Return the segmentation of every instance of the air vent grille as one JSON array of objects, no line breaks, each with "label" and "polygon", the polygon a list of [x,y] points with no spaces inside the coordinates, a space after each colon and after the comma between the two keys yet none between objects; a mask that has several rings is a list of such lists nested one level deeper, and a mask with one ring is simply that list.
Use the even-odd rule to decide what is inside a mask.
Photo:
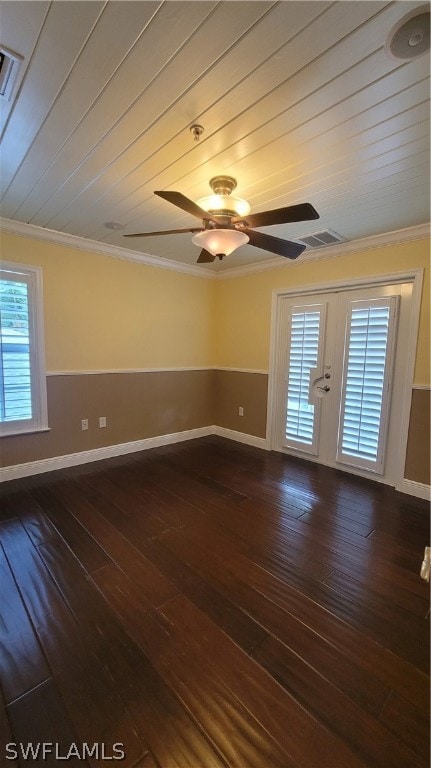
[{"label": "air vent grille", "polygon": [[15,53],[0,45],[0,96],[10,102],[20,67],[22,61],[22,57]]},{"label": "air vent grille", "polygon": [[296,238],[296,241],[303,244],[308,248],[318,248],[336,244],[341,242],[345,242],[345,238],[332,230],[325,230],[318,232],[309,234],[300,238]]}]

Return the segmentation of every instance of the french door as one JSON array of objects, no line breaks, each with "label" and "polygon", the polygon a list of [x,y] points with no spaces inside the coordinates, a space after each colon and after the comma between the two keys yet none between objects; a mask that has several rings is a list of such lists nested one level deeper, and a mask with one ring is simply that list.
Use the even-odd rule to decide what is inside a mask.
[{"label": "french door", "polygon": [[397,419],[405,392],[405,368],[409,341],[412,283],[402,283],[369,288],[347,289],[298,297],[290,296],[280,297],[278,316],[278,347],[276,359],[276,390],[273,432],[273,448],[361,474],[372,474],[390,482],[397,459]]}]

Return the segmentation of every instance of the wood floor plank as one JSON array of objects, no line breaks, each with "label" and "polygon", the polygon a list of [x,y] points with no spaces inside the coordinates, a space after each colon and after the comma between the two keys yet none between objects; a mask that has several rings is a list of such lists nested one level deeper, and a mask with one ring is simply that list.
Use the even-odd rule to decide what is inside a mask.
[{"label": "wood floor plank", "polygon": [[[119,694],[125,702],[137,729],[161,766],[167,765],[171,768],[190,768],[195,765],[203,765],[209,768],[222,768],[225,764],[157,672],[147,657],[115,618],[99,593],[94,591],[78,562],[64,544],[50,542],[40,546],[42,558],[67,601],[71,606],[78,621],[85,629],[88,651],[94,654],[105,667]],[[114,566],[107,566],[92,574],[94,578]]]},{"label": "wood floor plank", "polygon": [[135,768],[160,768],[159,764],[156,761],[153,755],[147,753],[147,755],[142,758],[142,759],[138,761],[134,767]]},{"label": "wood floor plank", "polygon": [[[109,514],[107,502],[103,504],[104,515],[100,514],[91,502],[85,499],[79,489],[70,484],[61,483],[53,489],[54,495],[62,501],[70,514],[78,520],[86,531],[93,537],[109,556],[115,562],[139,584],[147,598],[155,605],[161,604],[178,594],[176,589],[139,550],[136,546],[140,540],[140,518],[130,521],[127,529],[130,533],[130,540],[126,539],[118,529],[119,518],[123,522],[123,517],[115,510],[115,519],[117,526],[112,525],[107,518]],[[112,514],[112,503],[108,507]]]},{"label": "wood floor plank", "polygon": [[[1,619],[0,626],[0,647],[2,663],[0,669],[0,679],[6,702],[11,702],[50,677],[51,673],[34,630],[2,549],[0,548]],[[9,521],[1,524],[0,529],[0,541],[2,541],[5,527],[15,523],[15,521]]]},{"label": "wood floor plank", "polygon": [[55,497],[49,488],[43,488],[39,487],[32,492],[32,494],[38,502],[51,522],[52,522],[60,534],[76,554],[78,558],[88,572],[95,570],[111,562],[106,553],[86,531],[76,519],[71,516],[60,502]]},{"label": "wood floor plank", "polygon": [[2,760],[8,758],[8,763],[6,764],[12,768],[18,768],[18,762],[13,753],[13,745],[14,741],[11,729],[10,719],[6,707],[6,703],[3,696],[2,689],[0,685],[0,750],[2,750]]},{"label": "wood floor plank", "polygon": [[332,586],[348,595],[352,593],[366,596],[367,602],[370,595],[370,605],[376,597],[385,602],[389,608],[393,606],[423,619],[429,607],[429,597],[424,584],[420,594],[399,586],[395,588],[391,580],[357,567],[353,568],[351,563],[348,569],[334,569],[324,578],[324,582]]},{"label": "wood floor plank", "polygon": [[[89,765],[88,761],[77,755],[75,748],[80,742],[65,710],[65,706],[52,679],[49,679],[15,701],[8,705],[8,710],[14,739],[19,749],[19,766],[24,768],[36,759],[32,755],[38,756],[37,761],[48,768],[58,768],[60,759],[68,761],[61,763],[74,768],[82,768]],[[43,755],[41,751],[43,744],[47,745],[47,749],[53,749]]]},{"label": "wood floor plank", "polygon": [[380,718],[383,723],[401,738],[415,751],[422,756],[425,762],[429,761],[430,751],[430,727],[429,718],[418,707],[413,705],[394,692],[391,692],[384,707]]},{"label": "wood floor plank", "polygon": [[[30,540],[20,523],[6,523],[9,530],[2,537],[2,542],[26,608],[36,629],[38,639],[42,647],[57,687],[65,701],[71,721],[82,742],[95,742],[100,744],[107,741],[107,734],[112,743],[127,742],[127,753],[122,763],[130,768],[148,750],[137,735],[124,702],[120,700],[114,687],[104,668],[89,650],[86,642],[84,625],[76,622]],[[101,761],[90,759],[90,764],[98,766]],[[54,548],[59,545],[55,541]]]},{"label": "wood floor plank", "polygon": [[266,630],[248,614],[230,600],[228,596],[219,591],[205,579],[200,577],[188,564],[176,557],[173,553],[156,541],[146,542],[145,553],[148,558],[152,560],[163,573],[168,576],[179,592],[185,595],[220,626],[220,628],[242,648],[248,652],[262,641],[267,635]]},{"label": "wood floor plank", "polygon": [[[267,595],[261,593],[258,582],[253,586],[231,574],[237,567],[237,563],[231,562],[228,569],[215,550],[208,547],[206,553],[202,543],[200,548],[187,540],[182,531],[168,533],[163,539],[176,554],[189,560],[202,572],[217,580],[231,595],[235,595],[235,600],[259,619],[268,630],[279,636],[282,642],[285,638],[285,628],[293,623],[309,627],[317,636],[334,645],[340,652],[357,661],[382,681],[389,689],[394,688],[407,698],[414,701],[418,696],[423,704],[428,697],[428,678],[412,664],[386,651],[379,643],[375,642],[362,633],[358,633],[344,622],[335,617],[308,598],[284,585],[283,596],[278,595],[282,584],[275,585],[276,589],[271,591],[269,600]],[[274,611],[274,605],[280,608],[281,614]],[[267,578],[263,589],[267,590]],[[280,624],[283,630],[280,636]]]},{"label": "wood floor plank", "polygon": [[[269,636],[252,654],[276,680],[295,696],[301,704],[323,722],[361,756],[367,766],[379,767],[387,765],[388,751],[391,755],[392,765],[401,768],[409,766],[427,766],[424,760],[424,748],[419,748],[399,730],[392,728],[388,720],[383,728],[381,723],[354,700],[339,690],[333,682],[327,679],[286,646],[275,638]],[[412,704],[406,702],[406,710],[415,708]],[[367,733],[367,739],[363,739],[363,733]]]},{"label": "wood floor plank", "polygon": [[[228,682],[239,699],[247,702],[249,708],[263,725],[298,762],[312,768],[320,761],[327,764],[331,760],[337,765],[351,765],[362,764],[338,737],[326,728],[305,710],[291,694],[281,688],[267,672],[248,657],[244,656],[230,639],[221,635],[217,627],[211,622],[184,597],[178,597],[158,610],[166,617],[177,633],[193,648],[193,652],[203,658],[207,657],[223,679]],[[296,738],[292,737],[292,733],[301,734],[301,746],[299,750]],[[289,721],[289,730],[284,726]],[[204,638],[199,643],[196,638]]]},{"label": "wood floor plank", "polygon": [[[266,636],[266,632],[248,616],[194,573],[189,567],[148,539],[146,532],[141,530],[141,514],[132,516],[121,508],[104,499],[100,507],[103,514],[96,512],[94,506],[83,497],[79,485],[62,483],[54,489],[82,524],[103,546],[121,568],[137,582],[141,585],[143,592],[154,606],[160,605],[181,591],[191,597],[212,616],[218,619],[226,631],[230,634],[246,649],[253,647]],[[183,518],[184,503],[180,500],[181,505],[180,514]],[[141,557],[137,557],[137,551],[133,547],[138,547]],[[178,511],[176,503],[173,510],[175,515]],[[92,500],[97,503],[98,496]],[[177,524],[175,529],[183,527]]]},{"label": "wood floor plank", "polygon": [[[249,583],[282,607],[287,607],[301,595],[301,607],[293,608],[294,615],[300,615],[301,610],[305,620],[307,607],[314,611],[314,603],[324,607],[326,611],[355,627],[371,638],[381,640],[389,650],[396,651],[408,661],[414,660],[426,673],[429,669],[428,628],[424,620],[416,621],[413,617],[408,623],[404,621],[405,629],[401,637],[396,634],[397,617],[394,611],[383,610],[382,604],[374,610],[372,603],[359,605],[350,594],[347,599],[335,590],[328,590],[326,586],[309,579],[298,577],[283,581],[266,572],[241,554],[230,547],[230,556],[232,560],[232,568],[237,574],[246,575]],[[191,531],[168,532],[162,539],[169,541],[175,540],[194,543],[201,549],[205,548],[211,550],[216,556],[223,546],[225,554],[228,550],[228,544],[223,537],[213,534],[209,542],[198,528]],[[304,601],[304,596],[310,599]]]},{"label": "wood floor plank", "polygon": [[161,622],[127,577],[120,571],[105,567],[92,576],[109,603],[118,614],[132,636],[142,647],[166,682],[185,703],[188,709],[228,764],[234,768],[261,768],[264,764],[280,768],[288,768],[298,765],[262,727],[218,676],[213,673],[206,663],[199,664],[194,653],[190,652],[185,644],[179,643],[170,631],[166,622]]},{"label": "wood floor plank", "polygon": [[[279,531],[276,542],[268,528],[265,537],[267,546],[282,550],[285,546],[293,543],[334,568],[340,568],[348,569],[350,564],[363,570],[368,568],[390,579],[393,583],[420,595],[424,595],[424,586],[417,577],[417,553],[412,553],[409,562],[409,568],[405,568],[396,559],[392,560],[390,554],[383,556],[379,549],[370,547],[369,540],[354,534],[340,535],[333,533],[324,533],[297,519],[290,518],[284,520],[283,531]],[[256,511],[256,501],[252,499],[244,502],[240,509],[248,512],[251,517]]]},{"label": "wood floor plank", "polygon": [[1,499],[2,508],[9,511],[9,515],[18,517],[23,525],[32,541],[36,545],[50,539],[56,533],[40,506],[32,496],[26,491],[22,491]]},{"label": "wood floor plank", "polygon": [[324,583],[336,592],[344,595],[354,604],[361,607],[361,615],[370,610],[384,621],[389,631],[395,632],[400,623],[408,628],[405,633],[405,642],[410,643],[420,638],[421,647],[427,649],[428,628],[424,618],[426,611],[426,601],[417,597],[418,605],[422,605],[422,610],[419,616],[413,614],[404,607],[399,607],[395,599],[389,602],[386,595],[382,596],[374,592],[372,588],[363,586],[364,584],[335,570],[324,579]]},{"label": "wood floor plank", "polygon": [[[50,741],[124,742],[127,768],[388,768],[426,768],[429,751],[429,590],[419,576],[418,560],[430,538],[429,504],[380,484],[314,463],[211,436],[1,484],[0,551],[7,599],[1,606],[5,662],[0,677],[6,696],[0,727],[2,739],[38,740],[41,735]],[[95,754],[85,761],[97,765]]]}]

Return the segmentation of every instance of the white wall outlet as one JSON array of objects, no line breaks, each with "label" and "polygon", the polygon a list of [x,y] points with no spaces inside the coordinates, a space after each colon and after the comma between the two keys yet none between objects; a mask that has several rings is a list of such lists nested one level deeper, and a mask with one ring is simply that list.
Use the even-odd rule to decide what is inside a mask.
[{"label": "white wall outlet", "polygon": [[81,427],[82,431],[88,430],[89,426],[89,422],[88,419],[82,419],[81,422]]},{"label": "white wall outlet", "polygon": [[241,406],[239,406],[238,411],[239,416],[244,416],[244,408]]},{"label": "white wall outlet", "polygon": [[99,416],[99,428],[105,428],[107,425],[106,417],[105,416],[101,416],[100,418]]}]

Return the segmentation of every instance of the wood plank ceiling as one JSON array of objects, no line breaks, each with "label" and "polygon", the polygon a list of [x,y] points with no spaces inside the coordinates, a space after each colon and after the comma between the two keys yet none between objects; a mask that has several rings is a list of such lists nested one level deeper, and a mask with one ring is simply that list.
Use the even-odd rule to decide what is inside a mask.
[{"label": "wood plank ceiling", "polygon": [[[124,241],[123,233],[200,226],[198,221],[152,193],[157,189],[177,190],[195,200],[210,193],[208,180],[222,172],[238,178],[237,194],[249,201],[253,212],[310,201],[320,213],[320,221],[274,226],[262,231],[289,240],[330,228],[348,241],[429,222],[429,55],[409,61],[392,60],[383,48],[391,27],[421,2],[304,1],[300,2],[57,2],[47,2],[0,2],[2,45],[24,57],[10,101],[1,98],[1,212],[3,217],[193,265],[200,253],[187,234]],[[245,245],[230,257],[205,269],[218,270],[272,259],[275,255]],[[205,127],[200,141],[195,143],[189,129],[194,122]],[[119,232],[106,228],[106,221],[125,225]]]}]

